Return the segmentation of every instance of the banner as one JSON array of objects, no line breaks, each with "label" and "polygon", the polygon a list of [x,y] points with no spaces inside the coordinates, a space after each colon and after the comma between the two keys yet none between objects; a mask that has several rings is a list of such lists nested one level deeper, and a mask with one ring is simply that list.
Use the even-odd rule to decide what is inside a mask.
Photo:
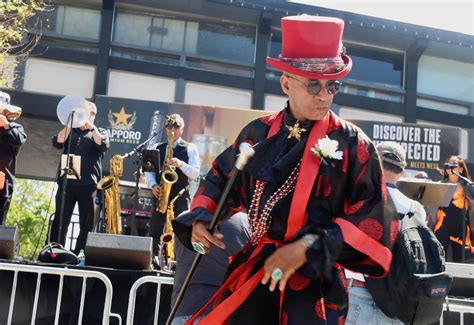
[{"label": "banner", "polygon": [[[233,142],[242,128],[252,120],[271,113],[259,110],[237,109],[170,103],[155,102],[102,96],[97,96],[95,101],[98,111],[95,123],[98,126],[106,129],[109,135],[111,145],[104,158],[103,167],[104,176],[109,173],[109,163],[112,156],[116,154],[123,155],[132,151],[135,147],[148,139],[153,132],[157,132],[157,136],[151,140],[147,148],[156,147],[157,144],[167,141],[166,134],[164,127],[165,116],[174,113],[180,114],[185,122],[183,139],[194,143],[198,148],[201,160],[201,175],[207,173],[214,158]],[[135,155],[124,160],[124,172],[122,180],[134,181],[134,174],[137,170],[139,156]]]},{"label": "banner", "polygon": [[460,131],[453,127],[440,127],[429,125],[422,125],[418,124],[379,122],[356,120],[352,120],[353,123],[360,127],[375,144],[384,141],[393,141],[398,143],[406,150],[407,169],[420,170],[427,172],[432,180],[440,180],[440,175],[437,169],[443,169],[443,164],[449,156],[459,154],[460,146]]}]

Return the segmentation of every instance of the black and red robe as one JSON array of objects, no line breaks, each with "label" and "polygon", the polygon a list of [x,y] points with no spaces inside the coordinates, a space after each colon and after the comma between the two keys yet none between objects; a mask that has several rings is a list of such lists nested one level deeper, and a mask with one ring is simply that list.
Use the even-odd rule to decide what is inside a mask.
[{"label": "black and red robe", "polygon": [[[193,221],[210,221],[237,157],[239,144],[245,141],[255,146],[255,154],[238,176],[227,201],[223,218],[228,217],[237,211],[248,211],[255,192],[256,184],[265,184],[258,209],[258,215],[249,215],[250,219],[259,217],[270,198],[290,176],[291,171],[298,171],[295,189],[276,203],[272,208],[265,236],[256,245],[249,244],[233,258],[226,280],[216,298],[209,306],[210,314],[202,320],[202,324],[297,324],[325,324],[332,311],[344,308],[347,302],[344,288],[338,275],[338,270],[343,267],[372,276],[380,277],[387,273],[391,260],[390,246],[398,231],[398,223],[393,206],[387,211],[385,184],[380,163],[373,144],[359,128],[329,112],[324,120],[300,122],[302,128],[306,128],[300,139],[288,138],[289,130],[286,126],[293,126],[296,122],[287,108],[280,113],[254,120],[243,128],[235,142],[216,158],[211,169],[194,197],[190,213],[182,215],[174,221],[175,232],[184,245],[190,248],[191,225]],[[272,293],[260,283],[263,273],[263,262],[277,247],[297,239],[308,233],[318,233],[320,237],[307,252],[308,262],[291,277],[284,292],[276,290]],[[339,142],[338,150],[343,152],[343,160],[327,159],[323,162],[309,149],[316,145],[318,139],[326,136]]]}]

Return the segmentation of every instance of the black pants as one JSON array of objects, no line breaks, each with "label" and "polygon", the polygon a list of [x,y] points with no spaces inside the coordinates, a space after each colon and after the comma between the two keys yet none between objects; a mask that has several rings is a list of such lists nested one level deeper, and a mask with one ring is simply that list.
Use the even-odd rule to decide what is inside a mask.
[{"label": "black pants", "polygon": [[4,225],[6,222],[7,215],[10,205],[13,193],[13,183],[11,180],[7,179],[5,181],[4,187],[0,192],[0,225]]},{"label": "black pants", "polygon": [[10,197],[6,197],[4,191],[1,191],[0,194],[0,225],[4,225],[6,221],[6,218],[10,204],[11,200],[11,195]]},{"label": "black pants", "polygon": [[64,245],[67,232],[76,203],[78,203],[79,211],[79,223],[80,231],[74,251],[77,255],[85,246],[88,232],[93,230],[95,223],[95,214],[96,204],[95,206],[96,189],[96,185],[80,186],[68,186],[65,199],[61,234],[59,234],[59,223],[61,208],[62,193],[63,189],[62,185],[59,185],[56,197],[56,208],[55,215],[51,230],[50,239],[51,242],[58,242]]},{"label": "black pants", "polygon": [[[156,211],[157,203],[158,203],[156,199],[153,199],[153,208],[150,226],[150,235],[153,239],[153,252],[154,256],[158,256],[160,247],[160,238],[163,232],[165,226],[166,220],[166,213],[162,214]],[[174,218],[184,211],[189,209],[189,203],[187,191],[185,194],[175,201],[174,208]]]}]

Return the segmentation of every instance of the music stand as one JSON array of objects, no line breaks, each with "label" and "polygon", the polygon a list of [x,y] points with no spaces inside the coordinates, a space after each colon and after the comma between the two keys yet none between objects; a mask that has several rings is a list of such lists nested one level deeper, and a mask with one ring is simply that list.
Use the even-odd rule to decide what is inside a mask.
[{"label": "music stand", "polygon": [[[80,180],[81,176],[81,156],[72,154],[69,155],[63,154],[61,156],[61,172],[60,177],[64,177],[65,172],[68,179]],[[69,162],[68,160],[69,157]]]},{"label": "music stand", "polygon": [[404,179],[399,180],[397,184],[400,191],[408,197],[421,202],[424,206],[442,207],[446,207],[449,205],[457,186],[456,184],[434,182],[423,180],[402,178]]}]

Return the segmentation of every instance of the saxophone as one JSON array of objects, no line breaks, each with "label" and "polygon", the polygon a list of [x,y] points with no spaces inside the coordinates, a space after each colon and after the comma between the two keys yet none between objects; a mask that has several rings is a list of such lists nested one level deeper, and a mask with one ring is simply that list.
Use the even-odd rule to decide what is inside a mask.
[{"label": "saxophone", "polygon": [[170,138],[168,138],[168,143],[165,157],[163,170],[159,186],[161,187],[160,196],[158,202],[157,211],[163,214],[167,211],[169,197],[172,185],[177,182],[178,176],[175,170],[175,167],[169,165],[169,161],[173,158],[173,147],[174,141]]},{"label": "saxophone", "polygon": [[184,193],[186,189],[184,187],[170,202],[167,208],[166,220],[165,227],[163,233],[160,238],[162,246],[165,263],[165,265],[170,265],[171,262],[175,260],[174,245],[174,237],[172,225],[172,221],[174,218],[174,202]]},{"label": "saxophone", "polygon": [[110,159],[110,175],[104,177],[98,182],[97,187],[98,190],[104,190],[106,209],[106,231],[110,234],[121,234],[122,230],[120,216],[121,211],[120,204],[119,182],[119,178],[123,173],[123,156],[115,155]]}]

